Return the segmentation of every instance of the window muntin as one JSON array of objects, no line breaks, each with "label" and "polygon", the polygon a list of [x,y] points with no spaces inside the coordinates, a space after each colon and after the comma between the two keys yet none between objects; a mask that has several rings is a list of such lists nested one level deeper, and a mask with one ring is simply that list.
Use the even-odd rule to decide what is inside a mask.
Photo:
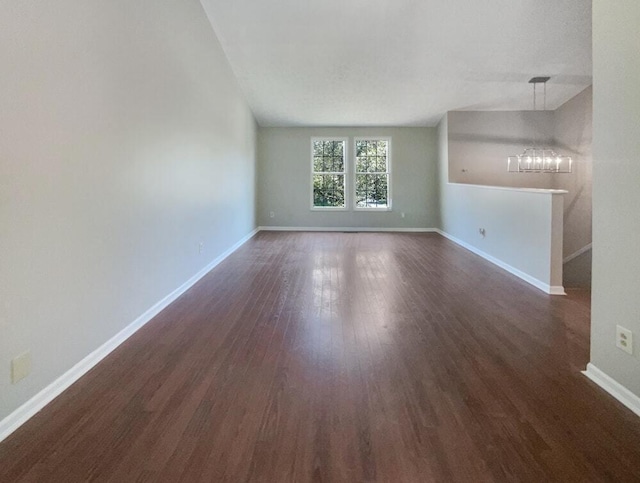
[{"label": "window muntin", "polygon": [[390,185],[390,138],[361,138],[355,140],[355,210],[391,210]]},{"label": "window muntin", "polygon": [[347,165],[346,160],[347,144],[346,139],[337,138],[313,138],[312,143],[312,198],[311,203],[312,209],[346,209],[346,183]]}]

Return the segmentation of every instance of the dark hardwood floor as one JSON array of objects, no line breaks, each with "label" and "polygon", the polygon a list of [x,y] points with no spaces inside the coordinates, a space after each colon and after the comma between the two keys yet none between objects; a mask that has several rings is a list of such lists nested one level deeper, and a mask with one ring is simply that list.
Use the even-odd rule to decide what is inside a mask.
[{"label": "dark hardwood floor", "polygon": [[550,297],[436,234],[312,233],[261,232],[0,445],[0,480],[49,482],[104,481],[423,482],[625,482],[640,481],[640,419],[580,374],[589,359],[589,293],[573,292],[566,297]]}]

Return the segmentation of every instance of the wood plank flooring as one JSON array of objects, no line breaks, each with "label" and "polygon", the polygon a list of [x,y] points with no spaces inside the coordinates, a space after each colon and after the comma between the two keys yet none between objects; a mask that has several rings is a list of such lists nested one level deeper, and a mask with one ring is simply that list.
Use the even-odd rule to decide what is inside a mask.
[{"label": "wood plank flooring", "polygon": [[261,232],[0,445],[0,482],[156,481],[365,482],[640,482],[640,420],[579,373],[588,363],[589,329],[589,293],[573,292],[566,297],[550,297],[436,234]]}]

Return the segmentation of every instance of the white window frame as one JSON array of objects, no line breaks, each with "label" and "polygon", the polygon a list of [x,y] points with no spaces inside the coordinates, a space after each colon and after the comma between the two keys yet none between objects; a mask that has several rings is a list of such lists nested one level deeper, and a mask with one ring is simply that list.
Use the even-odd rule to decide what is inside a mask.
[{"label": "white window frame", "polygon": [[[364,211],[381,212],[392,211],[392,138],[389,136],[367,136],[365,137],[354,137],[353,144],[352,166],[353,178],[352,184],[353,198],[353,211]],[[387,172],[380,172],[366,173],[369,174],[384,174],[388,176],[387,185],[387,207],[358,207],[357,204],[356,187],[357,177],[359,173],[356,171],[357,167],[357,151],[356,147],[358,141],[387,141]]]},{"label": "white window frame", "polygon": [[[349,185],[349,140],[347,137],[331,136],[325,136],[321,137],[312,137],[310,144],[310,170],[311,174],[310,179],[310,209],[313,211],[348,211],[350,206]],[[345,202],[343,207],[317,206],[314,205],[314,174],[331,174],[344,176],[344,190]],[[343,172],[314,172],[314,143],[319,141],[339,141],[344,143],[343,152]]]}]

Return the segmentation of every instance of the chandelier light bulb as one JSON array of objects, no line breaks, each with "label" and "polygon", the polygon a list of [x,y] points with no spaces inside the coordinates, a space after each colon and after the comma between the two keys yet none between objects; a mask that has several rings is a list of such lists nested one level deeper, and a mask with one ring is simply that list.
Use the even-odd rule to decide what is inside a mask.
[{"label": "chandelier light bulb", "polygon": [[[552,149],[545,147],[539,147],[535,141],[530,147],[526,147],[523,152],[519,155],[508,156],[508,172],[541,173],[572,173],[572,157],[558,154]],[[537,84],[543,84],[544,88],[544,94],[543,111],[546,110],[546,82],[551,78],[544,76],[532,78],[528,83],[533,84],[533,111],[539,111],[536,107],[536,88]]]}]

